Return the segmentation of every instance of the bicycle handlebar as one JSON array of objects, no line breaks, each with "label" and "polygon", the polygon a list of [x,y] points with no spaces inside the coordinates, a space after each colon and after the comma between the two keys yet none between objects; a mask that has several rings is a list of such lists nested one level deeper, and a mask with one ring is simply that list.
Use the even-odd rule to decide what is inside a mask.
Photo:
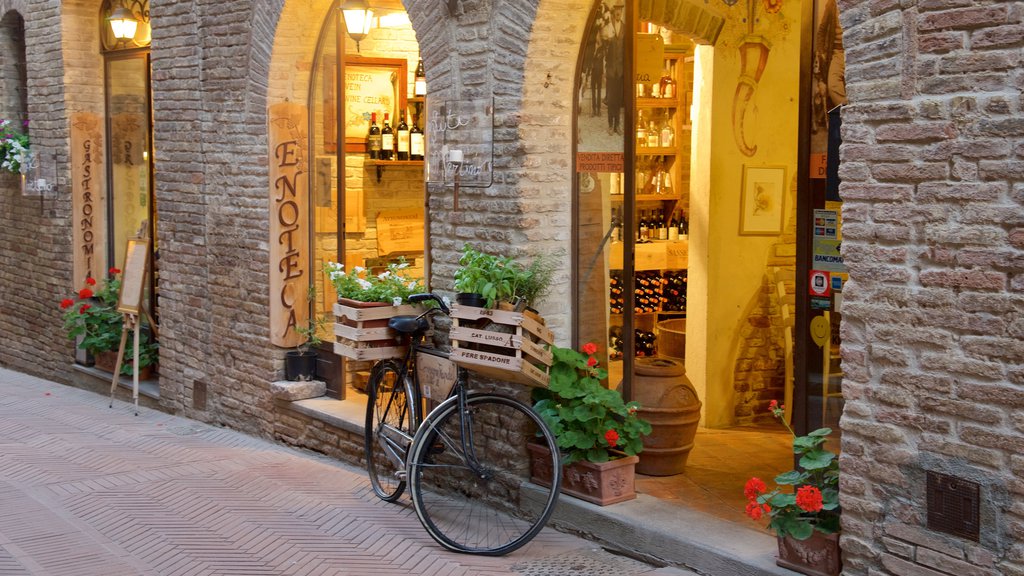
[{"label": "bicycle handlebar", "polygon": [[445,303],[442,298],[433,293],[422,293],[408,296],[408,300],[413,303],[417,303],[426,302],[432,300],[436,302],[445,315],[450,315],[450,309]]}]

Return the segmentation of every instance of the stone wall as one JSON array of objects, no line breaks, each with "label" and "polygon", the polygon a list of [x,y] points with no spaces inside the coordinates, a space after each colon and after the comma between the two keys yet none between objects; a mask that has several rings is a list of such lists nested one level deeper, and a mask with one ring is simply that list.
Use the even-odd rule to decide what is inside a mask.
[{"label": "stone wall", "polygon": [[[850,268],[842,328],[845,408],[843,430],[841,494],[845,575],[1024,574],[1024,511],[1021,507],[1024,471],[1024,257],[1024,184],[1021,57],[1024,44],[1024,6],[1020,2],[922,1],[914,2],[839,2],[847,61],[847,85],[851,104],[844,109],[840,175],[844,202],[843,255]],[[978,543],[927,529],[926,472],[940,472],[980,486],[980,535]]]}]

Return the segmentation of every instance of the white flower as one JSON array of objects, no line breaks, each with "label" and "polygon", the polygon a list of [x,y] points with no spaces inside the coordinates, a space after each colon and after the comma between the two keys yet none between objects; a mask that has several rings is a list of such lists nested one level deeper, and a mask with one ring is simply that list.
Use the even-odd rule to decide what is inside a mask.
[{"label": "white flower", "polygon": [[410,281],[407,288],[414,289],[417,287],[417,281],[415,280],[411,281]]},{"label": "white flower", "polygon": [[364,289],[370,289],[373,285],[368,281],[364,279],[360,278],[356,278],[356,282]]},{"label": "white flower", "polygon": [[385,280],[389,278],[391,274],[390,271],[386,270],[385,271],[381,273],[376,277],[381,280]]},{"label": "white flower", "polygon": [[403,269],[408,268],[409,264],[406,262],[401,262],[394,267],[399,270]]},{"label": "white flower", "polygon": [[361,273],[366,270],[364,267],[359,266],[355,266],[354,268],[353,266],[353,272],[357,274]]}]

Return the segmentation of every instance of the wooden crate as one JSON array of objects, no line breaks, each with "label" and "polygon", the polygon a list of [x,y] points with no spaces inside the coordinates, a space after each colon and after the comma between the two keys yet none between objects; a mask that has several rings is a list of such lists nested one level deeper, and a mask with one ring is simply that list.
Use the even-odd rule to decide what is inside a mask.
[{"label": "wooden crate", "polygon": [[351,360],[376,360],[388,358],[398,358],[405,355],[407,347],[400,345],[400,339],[394,331],[386,326],[390,318],[401,315],[419,315],[424,309],[415,305],[391,306],[387,305],[359,306],[366,303],[356,303],[349,301],[343,301],[333,305],[333,311],[335,316],[334,331],[335,337],[334,352]]},{"label": "wooden crate", "polygon": [[554,342],[553,333],[542,324],[525,313],[452,305],[453,326],[450,333],[452,344],[451,360],[468,369],[494,379],[520,383],[532,386],[546,387],[548,383],[548,370],[554,358],[546,347]]}]

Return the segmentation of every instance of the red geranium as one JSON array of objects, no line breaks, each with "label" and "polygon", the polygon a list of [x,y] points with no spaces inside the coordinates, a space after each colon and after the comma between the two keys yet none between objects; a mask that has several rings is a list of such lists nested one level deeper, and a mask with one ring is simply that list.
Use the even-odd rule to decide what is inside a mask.
[{"label": "red geranium", "polygon": [[818,488],[810,485],[804,485],[797,489],[796,496],[796,504],[805,511],[810,512],[817,512],[823,509],[823,500],[821,492]]},{"label": "red geranium", "polygon": [[74,304],[74,300],[73,300],[69,298],[66,298],[62,300],[60,305],[61,309],[66,309],[70,307]]},{"label": "red geranium", "polygon": [[598,348],[596,344],[592,342],[587,342],[589,343],[584,344],[581,351],[588,355],[592,355],[596,353]]},{"label": "red geranium", "polygon": [[615,447],[618,444],[619,436],[615,429],[610,429],[605,432],[604,437],[610,448],[611,447]]},{"label": "red geranium", "polygon": [[592,367],[597,366],[598,362],[596,358],[592,356],[590,356],[587,361],[587,363],[588,367]]},{"label": "red geranium", "polygon": [[760,478],[752,477],[747,482],[744,489],[744,494],[746,498],[753,499],[767,490],[767,486]]},{"label": "red geranium", "polygon": [[96,280],[90,276],[85,278],[85,283],[90,286],[94,286],[96,284]]},{"label": "red geranium", "polygon": [[749,500],[746,509],[746,514],[754,520],[760,520],[764,513],[770,513],[772,508],[767,504],[759,504],[754,500]]},{"label": "red geranium", "polygon": [[79,314],[83,314],[88,310],[91,308],[90,304],[82,304],[79,309]]},{"label": "red geranium", "polygon": [[112,275],[118,274],[122,271],[119,269],[115,267],[111,267],[110,269],[109,267],[108,273]]},{"label": "red geranium", "polygon": [[84,288],[79,291],[78,295],[80,299],[87,299],[93,297],[94,294],[92,290],[88,288]]}]

